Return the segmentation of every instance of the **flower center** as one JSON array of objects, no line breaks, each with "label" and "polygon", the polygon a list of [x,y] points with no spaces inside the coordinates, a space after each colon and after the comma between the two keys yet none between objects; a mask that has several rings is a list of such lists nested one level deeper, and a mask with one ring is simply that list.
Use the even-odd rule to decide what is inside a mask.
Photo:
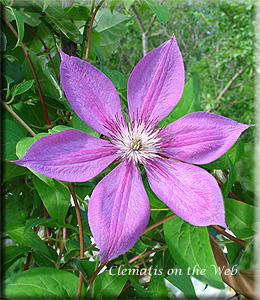
[{"label": "flower center", "polygon": [[136,137],[131,140],[129,146],[130,144],[130,146],[133,150],[137,150],[141,149],[142,145],[142,139],[141,141],[140,137]]},{"label": "flower center", "polygon": [[116,121],[106,122],[110,125],[106,127],[109,129],[111,139],[110,142],[119,150],[117,151],[122,153],[121,159],[131,160],[135,163],[147,164],[147,161],[159,156],[160,149],[162,145],[163,139],[163,135],[160,128],[156,128],[157,123],[152,121],[144,120],[134,120],[127,124],[123,119],[116,118]]}]

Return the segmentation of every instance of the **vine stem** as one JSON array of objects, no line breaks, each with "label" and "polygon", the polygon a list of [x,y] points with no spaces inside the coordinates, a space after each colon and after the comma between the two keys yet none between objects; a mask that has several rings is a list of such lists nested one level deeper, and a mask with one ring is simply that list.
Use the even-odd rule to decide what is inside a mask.
[{"label": "vine stem", "polygon": [[[25,46],[24,45],[22,41],[21,40],[20,44],[24,52],[29,64],[32,71],[39,94],[41,101],[47,125],[51,125],[48,114],[46,108],[42,92],[36,73],[34,68],[30,57]],[[14,28],[1,11],[2,18],[3,18],[8,26],[16,37],[18,39],[19,39],[19,35],[18,34]]]},{"label": "vine stem", "polygon": [[89,283],[92,283],[99,272],[106,264],[107,263],[104,263],[102,264],[98,267],[90,278],[89,281]]},{"label": "vine stem", "polygon": [[2,99],[1,102],[1,103],[6,110],[23,126],[33,137],[36,135],[34,131],[17,115]]},{"label": "vine stem", "polygon": [[[68,187],[71,193],[72,197],[74,201],[77,218],[79,229],[80,248],[80,258],[84,258],[84,240],[83,229],[82,220],[81,216],[80,209],[77,198],[75,192],[71,183],[68,183]],[[82,284],[83,280],[83,276],[81,272],[80,271],[79,276],[78,291],[77,295],[77,299],[80,299],[81,297]]]},{"label": "vine stem", "polygon": [[144,230],[143,234],[144,234],[156,227],[173,218],[177,215],[175,214],[173,214],[169,216],[164,218],[149,226]]},{"label": "vine stem", "polygon": [[246,242],[243,240],[237,238],[231,235],[226,232],[225,231],[225,230],[220,227],[216,225],[211,225],[211,227],[218,231],[220,233],[225,236],[231,240],[244,247],[246,247]]},{"label": "vine stem", "polygon": [[[50,51],[46,44],[43,40],[30,26],[25,23],[25,26],[40,40],[44,47],[46,52],[48,52]],[[47,54],[49,58],[53,68],[58,84],[60,84],[60,82],[59,78],[58,73],[53,60],[50,54],[51,53],[49,53]]]},{"label": "vine stem", "polygon": [[85,61],[88,61],[88,59],[90,47],[91,34],[94,20],[97,13],[99,9],[105,1],[106,0],[102,0],[97,6],[95,10],[94,11],[89,24],[89,28],[87,44],[86,52],[85,57]]}]

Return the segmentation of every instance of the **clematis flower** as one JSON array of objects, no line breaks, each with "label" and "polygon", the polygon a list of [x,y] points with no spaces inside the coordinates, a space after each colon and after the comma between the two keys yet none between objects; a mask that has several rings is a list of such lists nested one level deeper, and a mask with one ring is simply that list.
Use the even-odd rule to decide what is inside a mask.
[{"label": "clematis flower", "polygon": [[142,181],[139,165],[143,165],[146,172],[151,189],[171,210],[187,222],[197,226],[220,225],[226,228],[223,199],[215,178],[197,165],[209,163],[215,160],[229,149],[248,126],[220,116],[205,112],[190,113],[164,128],[157,128],[158,123],[170,113],[181,97],[184,85],[184,68],[181,54],[174,36],[170,40],[148,53],[135,67],[128,81],[128,100],[129,120],[128,124],[122,111],[118,94],[111,81],[100,71],[90,64],[75,57],[70,57],[61,51],[61,81],[67,98],[74,110],[81,119],[106,138],[98,138],[75,129],[71,129],[41,138],[32,145],[23,158],[14,163],[28,167],[44,175],[69,182],[81,182],[90,180],[116,160],[117,166],[99,182],[93,191],[89,202],[88,211],[89,224],[101,256],[101,264],[126,252],[135,244],[147,225],[150,213],[149,200]]}]

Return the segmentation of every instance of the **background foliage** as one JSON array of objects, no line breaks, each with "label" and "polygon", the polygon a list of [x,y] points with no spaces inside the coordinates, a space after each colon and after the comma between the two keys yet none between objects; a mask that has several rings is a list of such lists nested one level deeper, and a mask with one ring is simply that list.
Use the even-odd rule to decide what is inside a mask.
[{"label": "background foliage", "polygon": [[[100,1],[51,1],[47,0],[17,1],[3,0],[2,7],[1,30],[1,51],[2,75],[1,102],[3,106],[3,174],[2,205],[4,213],[4,233],[2,239],[2,250],[3,256],[2,271],[5,277],[5,297],[18,298],[23,294],[28,298],[75,298],[78,290],[79,272],[84,275],[81,297],[94,298],[174,298],[167,282],[180,289],[186,298],[195,298],[200,295],[186,269],[199,265],[200,269],[207,269],[206,275],[192,274],[206,285],[219,289],[224,289],[223,280],[240,293],[249,297],[252,292],[252,271],[254,267],[253,251],[255,230],[254,225],[253,149],[254,129],[249,129],[227,153],[213,163],[203,166],[218,179],[225,201],[227,224],[234,235],[234,239],[216,227],[195,227],[178,218],[166,219],[172,213],[151,191],[146,178],[143,178],[151,204],[150,230],[145,233],[128,253],[109,262],[106,270],[95,277],[91,276],[99,265],[99,257],[92,238],[87,219],[88,199],[95,186],[110,169],[88,182],[73,184],[80,206],[84,232],[85,259],[79,259],[79,230],[75,207],[66,184],[13,164],[9,161],[21,158],[36,139],[72,127],[98,136],[97,132],[88,127],[73,111],[66,99],[59,81],[59,58],[57,45],[67,53],[85,59],[85,50],[89,50],[88,61],[107,75],[117,88],[124,110],[127,110],[126,90],[128,76],[142,56],[167,40],[174,32],[185,62],[186,84],[182,98],[174,110],[160,125],[165,125],[190,112],[201,110],[217,113],[243,123],[254,124],[254,97],[253,81],[255,60],[253,50],[255,5],[250,1],[163,1],[159,2],[126,0]],[[229,277],[214,272],[216,266],[235,267],[240,270],[231,282]],[[134,269],[138,267],[153,270],[142,275],[122,274],[124,269]],[[29,132],[12,112],[25,122],[33,132]],[[182,270],[182,274],[167,274],[169,269]],[[162,274],[155,274],[158,269],[163,269]],[[92,31],[90,24],[95,15]],[[91,33],[90,47],[87,42]]]}]

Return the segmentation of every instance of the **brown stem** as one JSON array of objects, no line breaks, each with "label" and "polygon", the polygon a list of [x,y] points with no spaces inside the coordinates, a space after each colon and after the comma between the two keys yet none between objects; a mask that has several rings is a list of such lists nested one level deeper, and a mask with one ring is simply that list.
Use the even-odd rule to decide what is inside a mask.
[{"label": "brown stem", "polygon": [[28,268],[31,258],[31,252],[29,252],[27,257],[25,265],[23,271],[26,271]]},{"label": "brown stem", "polygon": [[[42,92],[37,76],[34,68],[30,57],[22,41],[21,40],[20,44],[24,52],[29,64],[32,71],[39,94],[41,101],[47,125],[51,125],[51,123],[49,119],[45,104]],[[2,17],[5,21],[8,26],[16,37],[18,40],[19,38],[18,34],[11,24],[7,19],[1,11],[1,13]]]},{"label": "brown stem", "polygon": [[244,247],[246,247],[246,242],[243,240],[236,238],[235,237],[231,235],[226,232],[225,231],[225,230],[220,227],[216,225],[211,225],[211,227],[218,231],[220,233],[225,236],[231,240]]},{"label": "brown stem", "polygon": [[99,272],[106,264],[107,263],[104,263],[102,264],[98,267],[90,278],[89,281],[89,283],[92,283]]},{"label": "brown stem", "polygon": [[156,227],[173,218],[177,215],[175,214],[173,214],[169,216],[162,219],[146,228],[143,233],[144,234]]},{"label": "brown stem", "polygon": [[165,244],[166,246],[166,243],[162,241],[160,241],[156,239],[150,237],[144,234],[142,236],[147,239],[151,241],[156,242],[160,244]]},{"label": "brown stem", "polygon": [[[44,218],[47,219],[48,218],[48,214],[46,209],[44,203],[42,203],[43,205],[44,214]],[[50,228],[48,227],[46,227],[46,236],[49,237],[50,237]],[[50,244],[51,246],[51,242],[50,240]]]},{"label": "brown stem", "polygon": [[[79,255],[80,257],[80,253],[78,254],[77,254],[74,256],[68,259],[64,264],[59,267],[59,269],[62,269],[63,268],[70,262],[74,259],[76,259]],[[84,254],[87,250],[88,251],[96,246],[95,244],[92,245],[84,249]]]},{"label": "brown stem", "polygon": [[238,77],[242,75],[249,66],[251,66],[251,64],[249,64],[247,65],[236,73],[231,79],[225,87],[219,94],[216,100],[216,103],[218,103],[215,108],[217,108],[219,105],[219,101],[230,88],[233,83]]},{"label": "brown stem", "polygon": [[58,248],[59,237],[60,235],[60,227],[57,231],[55,239],[56,239],[55,244],[55,248],[54,248],[56,252]]},{"label": "brown stem", "polygon": [[1,103],[6,110],[23,126],[32,136],[35,136],[36,135],[32,129],[15,113],[5,102],[1,100]]},{"label": "brown stem", "polygon": [[[70,191],[74,201],[77,218],[79,229],[80,248],[80,258],[84,258],[84,241],[83,228],[81,215],[79,206],[77,198],[75,192],[71,183],[68,183],[68,187]],[[80,299],[81,295],[82,285],[83,277],[81,272],[80,271],[79,276],[78,291],[77,295],[77,299]]]},{"label": "brown stem", "polygon": [[[62,239],[63,241],[61,247],[60,252],[63,253],[65,247],[65,243],[67,238],[67,231],[66,227],[63,227],[63,232]],[[65,223],[65,219],[63,223],[64,225]],[[84,254],[84,251],[83,252]]]},{"label": "brown stem", "polygon": [[142,34],[142,39],[143,55],[144,57],[148,52],[148,41],[147,32],[145,30],[141,20],[136,10],[135,11],[135,7],[134,3],[130,6],[130,10],[134,16],[137,23]]},{"label": "brown stem", "polygon": [[102,0],[97,6],[94,12],[93,13],[93,14],[90,21],[89,26],[88,36],[87,45],[85,57],[85,61],[88,61],[88,59],[90,47],[91,34],[93,25],[94,19],[99,9],[105,1],[106,0]]},{"label": "brown stem", "polygon": [[[34,35],[38,37],[39,41],[40,40],[44,47],[46,52],[47,52],[51,51],[49,49],[43,40],[30,26],[25,23],[25,25]],[[48,54],[47,54],[49,58],[53,68],[58,84],[60,84],[60,82],[59,78],[58,73],[53,60],[49,52]]]}]

